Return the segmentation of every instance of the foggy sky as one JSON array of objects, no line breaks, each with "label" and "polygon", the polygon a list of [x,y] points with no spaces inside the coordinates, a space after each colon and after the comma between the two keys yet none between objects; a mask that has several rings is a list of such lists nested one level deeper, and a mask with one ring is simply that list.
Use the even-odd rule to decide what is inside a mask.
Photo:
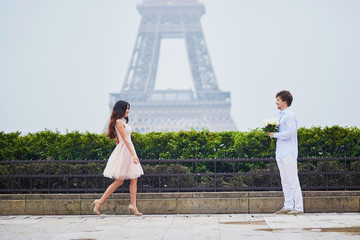
[{"label": "foggy sky", "polygon": [[[326,126],[360,126],[359,96],[360,82],[360,32],[360,0],[199,0],[205,4],[206,13],[201,20],[212,64],[220,89],[224,91],[231,91],[232,116],[239,130],[244,131],[262,126],[262,119],[279,116],[274,102],[276,93],[284,89],[289,90],[294,94],[293,110],[297,115],[299,127]],[[19,131],[26,133],[48,129],[62,132],[78,130],[101,133],[109,117],[109,94],[120,91],[129,64],[141,18],[135,6],[142,1],[131,0],[0,0],[0,131],[10,132]],[[164,40],[161,47],[156,89],[171,89],[193,88],[184,40]]]}]

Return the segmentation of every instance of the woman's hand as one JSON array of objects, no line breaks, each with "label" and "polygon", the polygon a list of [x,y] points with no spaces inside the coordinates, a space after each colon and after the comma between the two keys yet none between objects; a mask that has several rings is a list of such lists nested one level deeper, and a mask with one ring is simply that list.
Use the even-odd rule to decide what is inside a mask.
[{"label": "woman's hand", "polygon": [[133,156],[133,163],[135,164],[139,163],[139,159],[136,155],[134,158]]}]

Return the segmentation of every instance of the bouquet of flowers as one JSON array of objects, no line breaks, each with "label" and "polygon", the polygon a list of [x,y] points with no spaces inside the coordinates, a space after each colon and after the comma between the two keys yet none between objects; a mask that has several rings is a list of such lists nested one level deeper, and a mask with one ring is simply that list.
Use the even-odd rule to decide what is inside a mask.
[{"label": "bouquet of flowers", "polygon": [[[263,120],[263,125],[265,126],[261,129],[267,133],[272,132],[278,132],[278,130],[279,120],[276,118],[271,118]],[[275,145],[274,140],[275,139],[271,138],[270,149],[275,149]]]},{"label": "bouquet of flowers", "polygon": [[279,120],[276,118],[271,118],[263,120],[263,123],[264,127],[262,128],[266,133],[271,132],[277,132],[278,130]]}]

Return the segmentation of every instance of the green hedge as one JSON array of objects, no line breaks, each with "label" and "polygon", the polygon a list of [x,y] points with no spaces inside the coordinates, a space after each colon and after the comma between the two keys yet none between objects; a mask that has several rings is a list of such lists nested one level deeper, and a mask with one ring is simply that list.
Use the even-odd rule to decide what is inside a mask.
[{"label": "green hedge", "polygon": [[[274,157],[274,150],[270,148],[270,140],[262,130],[257,129],[246,132],[210,132],[206,130],[200,131],[160,132],[154,132],[145,134],[133,133],[132,138],[137,152],[140,159],[183,159],[226,158]],[[69,159],[73,160],[86,159],[107,159],[115,146],[115,141],[108,140],[104,134],[69,132],[62,134],[48,130],[24,135],[19,132],[8,133],[0,132],[0,160],[30,160],[45,159],[64,160]],[[299,157],[360,157],[360,128],[332,126],[323,128],[318,127],[308,128],[302,128],[298,129],[299,151]]]},{"label": "green hedge", "polygon": [[[70,165],[64,162],[59,163],[46,161],[35,164],[30,164],[25,161],[15,167],[10,163],[1,162],[7,160],[100,160],[108,158],[115,146],[115,141],[110,141],[102,134],[71,132],[63,134],[46,130],[40,132],[23,135],[19,132],[11,133],[0,132],[0,176],[15,176],[14,180],[10,177],[0,179],[0,189],[32,189],[33,193],[40,189],[50,189],[60,192],[68,188],[75,191],[87,188],[94,188],[101,192],[104,185],[104,178],[100,177],[107,161],[85,164],[75,161]],[[133,133],[132,138],[138,154],[141,159],[171,159],[242,158],[265,158],[274,157],[274,149],[270,149],[270,140],[262,130],[256,129],[248,132],[213,132],[205,131],[155,132],[145,134]],[[300,175],[300,181],[303,187],[311,186],[320,187],[328,186],[342,189],[346,186],[351,188],[360,185],[360,160],[347,160],[346,167],[342,161],[336,161],[336,157],[360,157],[360,130],[356,128],[345,128],[337,126],[321,128],[315,127],[309,129],[303,128],[298,129],[299,149],[299,157],[334,157],[332,161],[315,160],[299,162],[298,166],[300,172],[318,172],[322,174]],[[166,163],[159,165],[155,163],[149,163],[143,164],[144,172],[148,174],[169,173],[180,173],[186,175],[178,179],[172,176],[161,176],[161,188],[175,187],[179,184],[183,187],[211,187],[216,179],[216,185],[230,189],[235,188],[246,189],[253,184],[257,187],[267,186],[270,182],[269,175],[220,176],[201,176],[197,178],[186,173],[212,173],[216,164],[217,172],[226,173],[259,173],[271,171],[271,165],[268,161],[247,162],[238,162],[220,161],[216,163],[198,160],[197,164],[185,163],[178,164]],[[158,177],[144,176],[142,180],[143,187],[154,188],[159,186]],[[35,175],[48,174],[52,176],[50,184],[47,177],[41,177],[33,178],[31,182],[28,177],[20,177],[24,174]],[[273,184],[280,186],[279,176],[275,176]],[[344,172],[349,172],[346,176],[342,174],[331,174],[331,172]],[[82,174],[95,175],[85,179]],[[73,176],[68,179],[62,175],[69,175]],[[321,172],[329,172],[328,176]]]}]

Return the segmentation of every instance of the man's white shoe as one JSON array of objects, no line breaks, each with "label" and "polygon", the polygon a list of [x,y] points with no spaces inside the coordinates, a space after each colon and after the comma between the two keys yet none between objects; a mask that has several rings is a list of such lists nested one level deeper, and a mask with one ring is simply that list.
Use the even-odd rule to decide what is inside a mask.
[{"label": "man's white shoe", "polygon": [[287,214],[291,211],[293,210],[290,210],[283,208],[280,210],[275,212],[275,214]]},{"label": "man's white shoe", "polygon": [[304,212],[296,210],[297,209],[294,209],[290,211],[286,214],[291,215],[300,215],[304,214]]}]

